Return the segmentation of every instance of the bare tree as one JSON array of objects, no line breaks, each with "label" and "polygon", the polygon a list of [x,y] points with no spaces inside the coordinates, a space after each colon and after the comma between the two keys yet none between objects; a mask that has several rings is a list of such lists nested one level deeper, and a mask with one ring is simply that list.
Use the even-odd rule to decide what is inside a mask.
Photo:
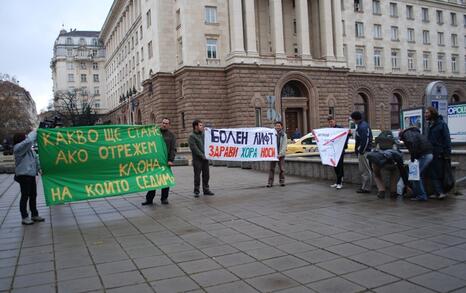
[{"label": "bare tree", "polygon": [[63,124],[69,126],[73,126],[94,125],[99,118],[99,117],[94,108],[94,96],[89,96],[85,87],[71,91],[60,91],[55,94],[54,101],[54,107],[56,115],[61,118]]}]

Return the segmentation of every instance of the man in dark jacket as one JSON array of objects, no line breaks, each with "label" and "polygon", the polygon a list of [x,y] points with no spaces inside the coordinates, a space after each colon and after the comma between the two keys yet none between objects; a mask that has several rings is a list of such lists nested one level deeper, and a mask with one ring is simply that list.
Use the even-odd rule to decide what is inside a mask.
[{"label": "man in dark jacket", "polygon": [[202,174],[202,182],[204,195],[213,196],[214,194],[209,187],[209,181],[210,177],[209,172],[209,161],[206,159],[204,151],[204,127],[202,121],[198,120],[194,120],[192,124],[193,128],[193,131],[189,137],[188,142],[190,149],[192,153],[192,163],[194,171],[194,196],[199,198],[200,190],[201,172]]},{"label": "man in dark jacket", "polygon": [[[336,183],[331,185],[330,187],[338,189],[342,189],[342,183],[344,175],[344,159],[345,151],[348,147],[348,143],[349,135],[348,135],[339,161],[337,165],[334,169],[336,176]],[[330,116],[327,117],[328,124],[330,128],[343,128],[343,127],[336,124],[336,121],[334,117],[330,115]]]},{"label": "man in dark jacket", "polygon": [[359,165],[359,171],[361,175],[362,179],[362,184],[361,188],[356,193],[370,193],[372,184],[372,172],[369,163],[367,159],[366,154],[371,151],[372,145],[372,132],[367,122],[362,119],[362,114],[357,111],[351,114],[351,118],[357,126],[355,133],[355,152],[358,157]]},{"label": "man in dark jacket", "polygon": [[447,124],[443,121],[443,117],[439,115],[436,109],[432,107],[427,107],[425,113],[425,117],[428,122],[428,128],[427,137],[433,148],[433,159],[430,165],[430,172],[429,172],[435,194],[431,197],[441,199],[446,197],[442,184],[444,176],[444,165],[448,159],[450,161],[451,151],[451,142],[449,129]]},{"label": "man in dark jacket", "polygon": [[413,181],[412,183],[415,197],[412,198],[412,200],[424,201],[427,200],[427,195],[424,186],[424,172],[431,162],[432,160],[432,146],[426,137],[421,134],[419,129],[415,127],[410,127],[400,133],[400,140],[402,140],[409,151],[411,158],[411,162],[418,160],[419,163],[420,179],[419,181]]},{"label": "man in dark jacket", "polygon": [[[167,147],[168,163],[169,167],[174,166],[174,161],[176,153],[176,138],[174,134],[169,130],[170,125],[170,121],[167,117],[162,120],[162,124],[160,128],[163,138]],[[153,200],[156,194],[156,190],[149,190],[146,195],[146,201],[141,204],[144,205],[153,205]],[[162,189],[161,194],[161,204],[168,204],[169,187],[167,187]]]}]

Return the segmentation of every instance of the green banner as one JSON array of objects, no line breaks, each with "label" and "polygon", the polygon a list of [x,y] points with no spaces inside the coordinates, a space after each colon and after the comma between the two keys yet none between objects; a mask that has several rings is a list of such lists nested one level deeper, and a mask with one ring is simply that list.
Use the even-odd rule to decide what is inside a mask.
[{"label": "green banner", "polygon": [[113,196],[174,186],[175,180],[172,172],[167,163],[167,148],[159,129],[154,126],[119,125],[97,126],[50,129],[38,129],[38,135],[39,157],[42,173],[44,192],[47,206],[77,201]]}]

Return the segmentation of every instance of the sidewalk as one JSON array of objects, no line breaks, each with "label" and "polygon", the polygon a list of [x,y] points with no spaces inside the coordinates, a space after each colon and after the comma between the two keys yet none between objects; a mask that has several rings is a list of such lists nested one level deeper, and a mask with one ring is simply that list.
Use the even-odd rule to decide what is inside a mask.
[{"label": "sidewalk", "polygon": [[424,203],[388,199],[377,200],[375,194],[361,195],[355,193],[356,186],[346,186],[340,191],[328,188],[329,182],[314,182],[298,177],[287,177],[287,187],[265,188],[267,174],[254,171],[221,167],[211,167],[211,187],[217,196],[192,198],[192,167],[175,167],[174,172],[178,183],[169,196],[170,206],[161,206],[156,196],[156,207],[144,207],[139,204],[144,200],[143,194],[124,196],[46,208],[40,184],[39,212],[47,221],[26,227],[21,225],[18,204],[19,185],[13,181],[13,176],[0,174],[0,292],[220,292],[427,292],[466,292],[466,198],[462,196]]}]

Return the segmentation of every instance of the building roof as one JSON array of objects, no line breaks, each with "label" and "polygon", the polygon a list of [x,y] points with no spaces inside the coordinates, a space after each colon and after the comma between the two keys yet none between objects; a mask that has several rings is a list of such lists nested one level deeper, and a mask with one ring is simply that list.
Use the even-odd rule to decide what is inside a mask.
[{"label": "building roof", "polygon": [[98,38],[100,33],[100,31],[82,31],[72,30],[69,32],[64,31],[66,32],[61,31],[60,34],[60,36],[79,37],[93,37]]}]

